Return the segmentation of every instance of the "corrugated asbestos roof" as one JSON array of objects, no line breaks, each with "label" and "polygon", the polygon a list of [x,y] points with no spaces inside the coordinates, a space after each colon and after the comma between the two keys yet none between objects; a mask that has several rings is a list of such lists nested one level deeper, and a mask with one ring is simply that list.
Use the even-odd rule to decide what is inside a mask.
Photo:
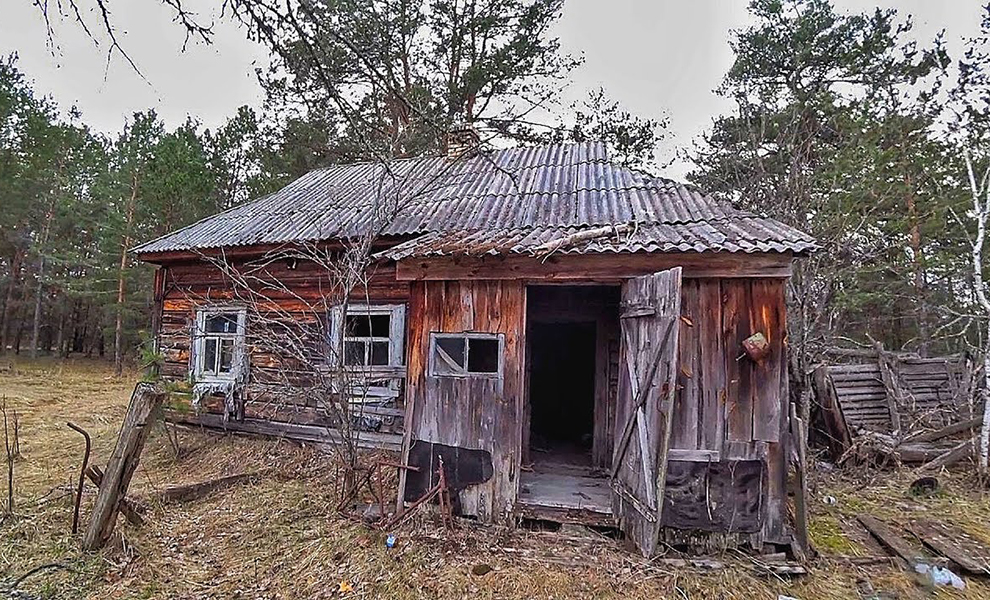
[{"label": "corrugated asbestos roof", "polygon": [[[816,246],[812,238],[774,220],[752,217],[737,217],[732,219],[690,223],[644,224],[627,231],[604,232],[597,238],[554,248],[555,253],[581,254],[617,252],[788,252],[802,253],[814,250]],[[474,256],[505,254],[533,254],[590,227],[554,227],[470,232],[438,232],[426,234],[382,252],[380,256],[396,260],[417,257],[463,255]]]},{"label": "corrugated asbestos roof", "polygon": [[310,172],[279,191],[218,214],[133,249],[137,254],[355,237],[374,232],[398,236],[426,234],[393,249],[389,256],[522,252],[530,245],[585,228],[613,224],[636,223],[636,231],[624,242],[597,240],[570,251],[782,251],[803,252],[814,249],[813,239],[774,220],[760,218],[725,205],[691,187],[665,179],[651,177],[608,162],[603,144],[582,143],[494,150],[460,161],[431,157],[335,166]]}]

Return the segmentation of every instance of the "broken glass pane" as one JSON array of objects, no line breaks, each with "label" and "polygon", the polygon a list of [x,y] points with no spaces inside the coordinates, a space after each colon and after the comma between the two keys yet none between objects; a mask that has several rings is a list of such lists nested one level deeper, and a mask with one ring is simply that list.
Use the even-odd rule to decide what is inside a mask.
[{"label": "broken glass pane", "polygon": [[465,339],[462,337],[438,337],[435,338],[435,345],[434,368],[437,373],[446,374],[463,372],[466,353]]},{"label": "broken glass pane", "polygon": [[346,341],[344,349],[344,365],[366,365],[365,347],[366,348],[365,342],[359,341]]},{"label": "broken glass pane", "polygon": [[497,339],[483,338],[469,338],[468,342],[469,346],[467,371],[473,373],[498,373],[499,359],[499,342]]},{"label": "broken glass pane", "polygon": [[216,338],[208,338],[204,340],[204,348],[203,365],[202,369],[204,373],[212,374],[216,374],[217,345],[218,341]]},{"label": "broken glass pane", "polygon": [[371,334],[371,324],[370,317],[365,314],[347,314],[345,320],[345,336],[350,337],[369,337]]},{"label": "broken glass pane", "polygon": [[379,366],[389,364],[389,342],[380,342],[376,341],[371,343],[371,359],[369,364]]},{"label": "broken glass pane", "polygon": [[219,341],[220,347],[219,365],[218,372],[221,373],[229,373],[232,369],[234,341],[231,339],[222,339]]},{"label": "broken glass pane", "polygon": [[236,314],[222,314],[210,315],[206,317],[206,333],[237,333],[238,329],[237,325],[238,319]]}]

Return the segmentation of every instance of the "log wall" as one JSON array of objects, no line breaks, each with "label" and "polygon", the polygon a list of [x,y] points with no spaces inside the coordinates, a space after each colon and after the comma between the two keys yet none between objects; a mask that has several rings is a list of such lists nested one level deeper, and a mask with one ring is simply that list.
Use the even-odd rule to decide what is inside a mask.
[{"label": "log wall", "polygon": [[[207,305],[251,306],[246,327],[246,348],[250,369],[250,377],[244,389],[244,417],[310,425],[327,425],[328,419],[313,398],[286,392],[286,379],[305,387],[309,366],[291,364],[277,352],[277,338],[288,330],[311,346],[314,356],[319,356],[328,331],[325,320],[328,309],[328,299],[341,298],[341,291],[334,288],[332,275],[315,263],[304,261],[293,263],[280,260],[261,263],[248,261],[231,264],[241,275],[234,281],[216,266],[202,262],[182,262],[159,267],[161,316],[156,344],[164,359],[161,371],[165,379],[178,380],[187,379],[192,368],[191,348],[197,308]],[[378,265],[369,272],[367,285],[355,289],[350,296],[350,302],[366,304],[406,304],[409,299],[409,283],[396,281],[394,265]],[[402,416],[382,415],[387,429],[395,433],[401,431]],[[223,402],[207,401],[204,406],[210,413],[223,413]],[[405,378],[404,369],[384,369],[390,377]],[[245,290],[248,281],[253,285]]]}]

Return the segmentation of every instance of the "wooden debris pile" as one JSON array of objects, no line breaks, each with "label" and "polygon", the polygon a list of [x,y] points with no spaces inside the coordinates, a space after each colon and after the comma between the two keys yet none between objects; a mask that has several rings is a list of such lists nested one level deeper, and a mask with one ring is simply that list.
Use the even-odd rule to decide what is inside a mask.
[{"label": "wooden debris pile", "polygon": [[950,465],[970,456],[974,445],[971,440],[974,431],[979,429],[982,411],[975,403],[971,388],[972,369],[965,356],[927,358],[878,350],[873,361],[856,364],[821,366],[815,371],[814,388],[817,401],[813,424],[813,436],[829,448],[834,459],[844,463],[884,465],[910,464],[933,468]]}]

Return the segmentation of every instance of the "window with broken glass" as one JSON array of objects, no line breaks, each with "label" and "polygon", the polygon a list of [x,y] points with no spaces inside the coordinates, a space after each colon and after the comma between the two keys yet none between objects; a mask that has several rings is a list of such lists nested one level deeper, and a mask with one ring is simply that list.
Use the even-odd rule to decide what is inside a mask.
[{"label": "window with broken glass", "polygon": [[225,310],[210,309],[198,311],[197,318],[196,338],[194,350],[195,367],[194,372],[195,380],[235,380],[240,372],[239,365],[244,355],[245,311],[224,309]]},{"label": "window with broken glass", "polygon": [[466,333],[451,334],[445,333],[431,333],[430,371],[433,376],[444,377],[499,377],[502,371],[504,337],[502,334]]},{"label": "window with broken glass", "polygon": [[[342,345],[340,351],[342,365],[356,369],[386,367],[400,367],[403,363],[404,331],[404,305],[350,305],[344,310],[337,308],[333,314],[333,333],[338,335]],[[337,362],[337,356],[332,356],[331,362]]]}]

